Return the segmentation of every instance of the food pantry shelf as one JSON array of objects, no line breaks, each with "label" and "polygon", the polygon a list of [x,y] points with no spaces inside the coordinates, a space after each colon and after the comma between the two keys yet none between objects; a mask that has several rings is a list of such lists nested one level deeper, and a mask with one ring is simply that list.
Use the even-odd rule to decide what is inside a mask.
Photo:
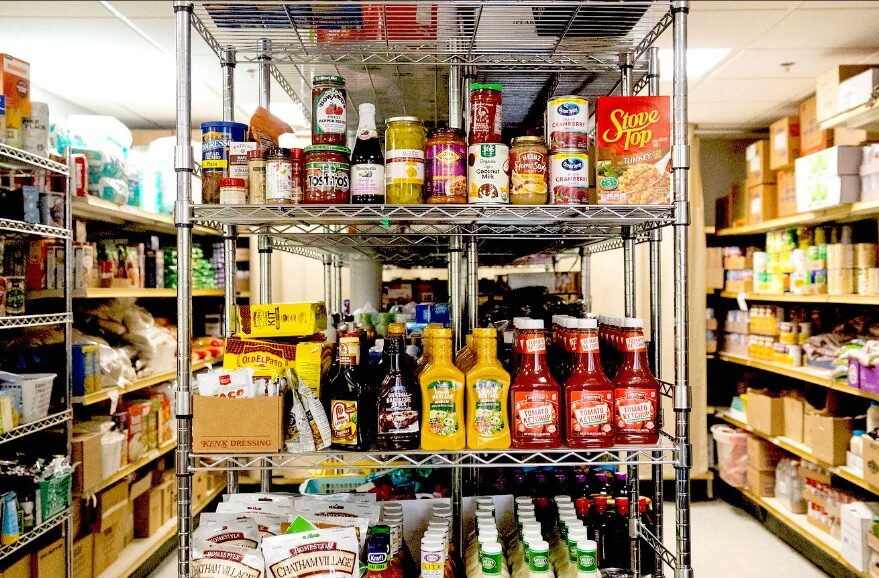
[{"label": "food pantry shelf", "polygon": [[879,295],[863,295],[855,294],[833,295],[824,294],[814,295],[801,295],[788,293],[780,294],[756,293],[751,292],[743,293],[738,293],[730,291],[721,291],[719,295],[725,298],[737,298],[741,295],[747,300],[754,301],[777,302],[812,303],[845,304],[854,304],[858,305],[869,304],[879,305]]},{"label": "food pantry shelf", "polygon": [[[87,288],[73,291],[73,298],[97,299],[108,298],[177,298],[177,288]],[[38,299],[59,298],[63,297],[63,291],[53,289],[29,291],[26,299]],[[225,294],[222,289],[192,289],[192,297],[221,297]]]},{"label": "food pantry shelf", "polygon": [[[135,381],[125,387],[108,388],[81,396],[77,396],[72,399],[74,403],[85,405],[92,405],[110,399],[113,394],[120,396],[149,387],[176,379],[177,375],[175,371],[164,372],[143,378]],[[199,361],[192,364],[192,371],[196,371],[204,368],[211,364],[217,363],[222,358],[213,358],[207,360]]]},{"label": "food pantry shelf", "polygon": [[89,489],[89,494],[95,494],[104,489],[112,485],[175,449],[178,441],[174,440],[146,453],[141,459],[127,465],[109,477],[103,480],[94,487]]},{"label": "food pantry shelf", "polygon": [[[143,210],[133,206],[121,205],[89,195],[84,197],[72,196],[73,214],[76,218],[120,225],[135,225],[140,229],[149,232],[172,234],[176,234],[176,229],[173,217]],[[206,227],[193,227],[193,235],[218,235],[219,231]]]},{"label": "food pantry shelf", "polygon": [[70,509],[67,509],[50,519],[31,531],[20,536],[19,540],[7,545],[0,546],[0,561],[4,560],[8,557],[41,537],[66,522],[71,514]]},{"label": "food pantry shelf", "polygon": [[879,99],[874,99],[869,102],[825,120],[821,124],[822,129],[844,128],[865,130],[869,132],[874,132],[879,131]]},{"label": "food pantry shelf", "polygon": [[836,206],[828,209],[813,211],[765,221],[759,224],[719,229],[715,232],[715,236],[731,236],[754,235],[791,227],[814,225],[829,222],[846,222],[876,218],[879,214],[879,201],[871,200]]},{"label": "food pantry shelf", "polygon": [[55,426],[60,426],[72,418],[72,410],[67,410],[49,415],[45,418],[21,425],[6,432],[0,433],[0,444],[8,442],[42,430],[48,429]]},{"label": "food pantry shelf", "polygon": [[52,314],[23,315],[19,316],[4,316],[0,317],[0,329],[9,328],[32,327],[70,323],[72,320],[72,314],[68,313],[56,313]]},{"label": "food pantry shelf", "polygon": [[37,168],[46,169],[64,175],[68,175],[68,170],[66,165],[5,144],[0,143],[0,168],[31,170]]},{"label": "food pantry shelf", "polygon": [[13,233],[26,234],[49,238],[64,239],[70,238],[70,230],[58,227],[46,225],[29,223],[12,219],[0,219],[0,230]]}]

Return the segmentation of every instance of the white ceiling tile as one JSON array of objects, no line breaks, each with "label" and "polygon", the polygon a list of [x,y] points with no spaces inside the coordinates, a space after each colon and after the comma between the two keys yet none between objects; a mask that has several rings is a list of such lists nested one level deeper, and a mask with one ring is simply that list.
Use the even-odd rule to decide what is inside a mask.
[{"label": "white ceiling tile", "polygon": [[782,102],[803,91],[814,92],[815,80],[807,78],[769,78],[765,79],[713,79],[700,82],[689,90],[690,102],[734,102],[738,101],[761,102]]},{"label": "white ceiling tile", "polygon": [[[708,75],[710,79],[754,78],[772,79],[777,78],[792,78],[813,79],[838,64],[859,63],[875,51],[868,49],[827,49],[805,48],[790,48],[788,49],[746,49],[729,58]],[[793,61],[793,65],[787,72],[781,65]]]},{"label": "white ceiling tile", "polygon": [[762,113],[773,105],[762,102],[736,102],[722,103],[690,102],[688,113],[689,122],[697,124],[741,124],[743,119],[750,119]]},{"label": "white ceiling tile", "polygon": [[751,11],[756,9],[765,10],[785,11],[796,7],[800,2],[793,0],[744,0],[740,1],[730,0],[697,0],[691,3],[691,13],[697,11]]},{"label": "white ceiling tile", "polygon": [[139,18],[163,18],[174,19],[173,2],[169,0],[131,1],[133,0],[110,0],[110,3],[114,8],[127,17],[132,19]]},{"label": "white ceiling tile", "polygon": [[10,1],[1,1],[0,6],[0,23],[7,18],[28,18],[44,20],[49,19],[94,18],[114,18],[112,14],[97,1],[38,1],[34,2]]},{"label": "white ceiling tile", "polygon": [[799,9],[790,13],[771,31],[752,44],[751,48],[785,48],[800,47],[823,48],[876,48],[879,44],[876,33],[879,28],[879,9],[842,9],[834,6],[834,10],[807,10]]}]

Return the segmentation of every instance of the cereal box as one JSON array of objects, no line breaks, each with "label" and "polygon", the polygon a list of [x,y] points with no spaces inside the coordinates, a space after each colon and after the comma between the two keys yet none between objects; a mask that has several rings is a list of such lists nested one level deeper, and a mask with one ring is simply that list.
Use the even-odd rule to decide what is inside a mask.
[{"label": "cereal box", "polygon": [[0,141],[5,136],[6,143],[17,147],[22,147],[22,119],[31,116],[30,85],[30,64],[6,54],[0,54],[0,91],[5,97],[5,135],[0,135]]},{"label": "cereal box", "polygon": [[596,200],[598,204],[623,204],[627,205],[666,204],[671,203],[671,144],[670,97],[623,97],[611,96],[598,98],[596,108]]}]

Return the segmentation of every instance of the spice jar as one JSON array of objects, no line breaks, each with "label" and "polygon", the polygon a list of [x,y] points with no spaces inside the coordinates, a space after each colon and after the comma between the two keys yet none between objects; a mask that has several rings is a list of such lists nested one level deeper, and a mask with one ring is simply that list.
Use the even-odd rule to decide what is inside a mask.
[{"label": "spice jar", "polygon": [[347,147],[328,145],[312,145],[305,148],[305,192],[304,203],[309,204],[347,204],[350,200],[350,151]]},{"label": "spice jar", "polygon": [[304,197],[305,185],[305,169],[304,150],[300,148],[290,148],[291,162],[291,176],[293,197],[300,203]]},{"label": "spice jar", "polygon": [[266,189],[265,200],[266,204],[298,204],[301,200],[301,194],[298,199],[294,196],[291,172],[290,150],[286,148],[271,148],[266,151]]},{"label": "spice jar", "polygon": [[312,144],[320,144],[337,145],[341,146],[345,144],[347,123],[346,108],[346,95],[345,80],[340,76],[315,76],[313,80],[312,99],[313,108],[312,129]]},{"label": "spice jar", "polygon": [[425,202],[430,204],[467,203],[467,186],[466,167],[467,147],[462,130],[457,128],[436,128],[429,132],[426,144],[425,163]]},{"label": "spice jar", "polygon": [[248,202],[251,204],[265,204],[266,200],[266,166],[265,153],[261,150],[258,149],[249,151],[247,155],[248,161]]},{"label": "spice jar", "polygon": [[471,85],[470,101],[471,105],[469,141],[470,145],[487,143],[492,144],[501,143],[502,117],[502,86],[498,84],[487,84],[475,83]]},{"label": "spice jar", "polygon": [[421,120],[417,117],[403,116],[388,119],[385,134],[386,192],[386,203],[391,204],[422,204],[425,175],[425,129]]},{"label": "spice jar", "polygon": [[220,204],[247,204],[247,197],[248,193],[245,180],[238,178],[224,178],[219,180],[219,200]]},{"label": "spice jar", "polygon": [[546,145],[541,137],[531,136],[513,138],[509,164],[511,172],[510,193],[510,203],[517,205],[538,205],[547,203],[548,189],[548,154]]}]

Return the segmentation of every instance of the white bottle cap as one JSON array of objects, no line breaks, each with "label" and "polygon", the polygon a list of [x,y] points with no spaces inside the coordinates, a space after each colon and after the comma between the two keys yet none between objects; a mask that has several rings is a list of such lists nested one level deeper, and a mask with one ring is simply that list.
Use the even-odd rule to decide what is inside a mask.
[{"label": "white bottle cap", "polygon": [[578,320],[576,318],[569,316],[564,316],[561,322],[562,327],[569,328],[575,328]]},{"label": "white bottle cap", "polygon": [[492,555],[502,554],[502,546],[496,541],[492,542],[484,542],[481,549],[485,554]]},{"label": "white bottle cap", "polygon": [[638,318],[625,318],[626,323],[625,327],[632,328],[643,328],[643,320]]},{"label": "white bottle cap", "polygon": [[544,329],[544,323],[542,319],[527,319],[523,324],[522,329],[527,330],[540,330]]},{"label": "white bottle cap", "polygon": [[583,318],[577,320],[577,329],[597,329],[598,325],[597,321],[593,318]]},{"label": "white bottle cap", "polygon": [[524,504],[529,504],[533,505],[533,499],[530,497],[524,496],[520,496],[515,499],[515,503],[520,506]]},{"label": "white bottle cap", "polygon": [[589,552],[597,552],[597,543],[593,540],[585,539],[583,540],[578,540],[577,544],[577,548],[584,551]]},{"label": "white bottle cap", "polygon": [[529,543],[530,548],[533,552],[538,553],[549,552],[549,543],[542,539],[533,543]]},{"label": "white bottle cap", "polygon": [[556,314],[552,316],[551,321],[553,325],[557,325],[560,324],[561,318],[565,316],[558,314]]},{"label": "white bottle cap", "polygon": [[529,320],[531,318],[523,317],[514,317],[513,320],[513,324],[514,328],[518,329],[522,329],[524,325],[525,321]]},{"label": "white bottle cap", "polygon": [[476,498],[476,503],[478,506],[483,505],[494,507],[494,501],[492,497],[488,496],[480,496]]},{"label": "white bottle cap", "polygon": [[556,495],[553,499],[557,505],[559,505],[563,503],[571,503],[572,501],[571,497],[568,495]]}]

